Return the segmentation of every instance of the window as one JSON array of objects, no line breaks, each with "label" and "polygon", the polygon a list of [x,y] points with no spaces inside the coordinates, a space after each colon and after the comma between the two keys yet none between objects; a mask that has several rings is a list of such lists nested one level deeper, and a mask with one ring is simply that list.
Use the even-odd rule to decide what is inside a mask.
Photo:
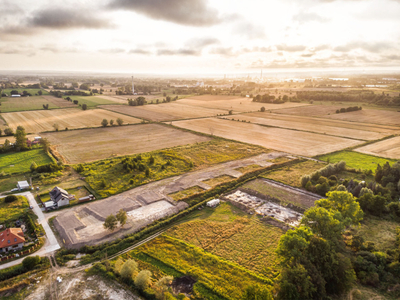
[{"label": "window", "polygon": [[14,238],[14,242],[17,242],[17,238]]},{"label": "window", "polygon": [[8,240],[8,244],[10,244],[10,240]]}]

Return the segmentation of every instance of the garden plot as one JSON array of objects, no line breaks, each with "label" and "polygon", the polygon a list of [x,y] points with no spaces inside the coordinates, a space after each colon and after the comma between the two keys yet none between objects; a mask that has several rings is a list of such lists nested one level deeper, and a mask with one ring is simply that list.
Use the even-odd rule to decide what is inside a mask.
[{"label": "garden plot", "polygon": [[287,207],[282,206],[272,202],[265,200],[238,190],[233,193],[226,196],[224,196],[234,204],[236,204],[241,208],[245,207],[246,210],[254,210],[257,214],[274,218],[280,221],[288,224],[292,226],[298,226],[302,216],[303,215]]},{"label": "garden plot", "polygon": [[363,141],[339,137],[287,129],[278,128],[274,128],[243,122],[213,118],[200,119],[180,121],[173,122],[172,124],[179,127],[210,134],[234,140],[262,146],[267,148],[286,152],[299,155],[312,156],[333,152],[349,147],[359,145]]}]

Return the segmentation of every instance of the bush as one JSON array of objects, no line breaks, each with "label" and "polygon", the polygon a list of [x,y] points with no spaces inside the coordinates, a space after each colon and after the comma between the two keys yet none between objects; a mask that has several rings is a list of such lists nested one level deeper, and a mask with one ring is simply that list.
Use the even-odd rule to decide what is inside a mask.
[{"label": "bush", "polygon": [[5,203],[10,203],[15,201],[18,200],[18,197],[14,195],[9,195],[5,197]]},{"label": "bush", "polygon": [[121,277],[124,279],[132,279],[132,276],[137,272],[138,266],[138,265],[135,260],[131,259],[128,259],[122,266],[120,272]]},{"label": "bush", "polygon": [[25,270],[32,270],[40,263],[41,259],[39,256],[27,256],[22,262],[22,264]]},{"label": "bush", "polygon": [[305,175],[301,177],[301,185],[302,187],[306,187],[307,183],[310,181],[310,177],[309,175]]},{"label": "bush", "polygon": [[134,283],[135,281],[135,286],[139,289],[143,291],[144,290],[150,285],[151,279],[151,272],[148,270],[143,270],[139,272],[139,273],[136,277]]}]

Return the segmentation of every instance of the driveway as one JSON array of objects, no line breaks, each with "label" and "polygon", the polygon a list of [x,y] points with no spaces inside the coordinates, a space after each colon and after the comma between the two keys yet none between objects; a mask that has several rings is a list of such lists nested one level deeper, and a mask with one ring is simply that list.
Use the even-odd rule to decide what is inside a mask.
[{"label": "driveway", "polygon": [[[23,193],[15,194],[18,195],[24,196],[28,199],[29,203],[33,208],[34,213],[38,216],[38,223],[42,225],[44,229],[46,234],[46,238],[44,246],[37,251],[29,255],[28,256],[37,256],[35,255],[43,256],[47,254],[51,253],[61,248],[55,236],[48,223],[48,218],[46,218],[41,210],[38,205],[31,192],[25,192]],[[25,257],[0,265],[0,269],[7,268],[21,263],[23,259],[27,256],[25,256]]]}]

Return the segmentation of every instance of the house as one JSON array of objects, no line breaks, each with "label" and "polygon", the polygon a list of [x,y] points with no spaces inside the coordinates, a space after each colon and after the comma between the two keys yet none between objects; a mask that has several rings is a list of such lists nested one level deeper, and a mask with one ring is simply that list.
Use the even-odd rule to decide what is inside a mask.
[{"label": "house", "polygon": [[220,200],[218,199],[215,199],[208,201],[206,205],[208,206],[206,207],[212,207],[214,208],[220,204]]},{"label": "house", "polygon": [[17,186],[18,190],[20,191],[25,189],[29,189],[30,187],[29,183],[26,181],[18,181]]},{"label": "house", "polygon": [[57,187],[56,187],[51,191],[49,192],[50,196],[50,201],[51,201],[58,207],[69,205],[69,201],[74,199],[76,197],[73,195],[68,194],[68,192],[61,188]]},{"label": "house", "polygon": [[8,252],[8,251],[12,250],[17,251],[21,250],[24,244],[25,240],[23,231],[19,228],[7,228],[7,229],[1,232],[0,233],[0,253]]}]

